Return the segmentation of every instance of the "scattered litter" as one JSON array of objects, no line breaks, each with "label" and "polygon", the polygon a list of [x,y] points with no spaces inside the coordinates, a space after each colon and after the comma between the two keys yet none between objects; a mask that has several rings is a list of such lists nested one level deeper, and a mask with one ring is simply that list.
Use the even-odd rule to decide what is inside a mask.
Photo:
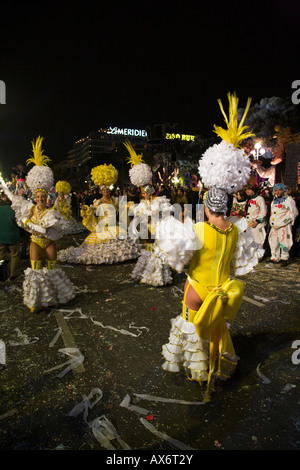
[{"label": "scattered litter", "polygon": [[256,369],[258,376],[261,378],[263,382],[267,384],[271,383],[271,380],[270,380],[264,375],[260,372],[259,367],[260,369],[260,364],[259,364]]},{"label": "scattered litter", "polygon": [[[130,448],[121,438],[113,425],[105,416],[101,416],[97,418],[90,422],[87,421],[89,410],[93,408],[101,399],[103,395],[102,391],[98,388],[94,388],[89,395],[90,396],[83,395],[83,400],[73,408],[69,414],[69,416],[77,417],[81,413],[83,412],[83,419],[86,424],[91,428],[95,438],[105,449],[110,450],[118,450],[112,445],[111,440],[116,439],[124,450],[129,450]],[[91,404],[91,400],[95,394],[99,396]]]},{"label": "scattered litter", "polygon": [[[75,405],[69,414],[69,416],[77,417],[79,414],[83,412],[83,419],[86,423],[89,410],[93,408],[102,398],[103,397],[103,393],[100,388],[93,388],[89,395],[87,397],[86,395],[82,395],[82,400],[79,404]],[[92,402],[91,403],[91,399],[96,395],[98,395],[98,397]]]},{"label": "scattered litter", "polygon": [[75,317],[77,318],[81,318],[85,319],[89,318],[89,316],[85,314],[83,314],[81,308],[78,307],[72,310],[66,309],[56,309],[57,312],[66,313],[68,314],[63,316],[64,319],[68,319],[73,318],[73,315],[77,313],[79,313],[79,317]]},{"label": "scattered litter", "polygon": [[0,364],[6,364],[6,346],[4,342],[2,341],[0,341]]},{"label": "scattered litter", "polygon": [[243,300],[244,300],[255,305],[260,307],[264,306],[264,304],[250,298],[244,295],[243,296]]},{"label": "scattered litter", "polygon": [[296,387],[296,385],[288,383],[288,384],[285,385],[281,391],[281,392],[285,392],[289,391],[294,388]]},{"label": "scattered litter", "polygon": [[10,416],[11,416],[17,412],[17,409],[13,409],[1,415],[0,416],[0,420],[4,419]]},{"label": "scattered litter", "polygon": [[131,448],[122,440],[113,424],[104,416],[101,416],[92,421],[89,425],[92,429],[94,436],[101,445],[108,450],[118,450],[111,444],[111,440],[116,439],[124,450],[130,450]]},{"label": "scattered litter", "polygon": [[62,328],[60,327],[56,329],[58,330],[55,336],[49,345],[50,348],[54,346],[54,345],[57,341],[59,337],[60,337],[62,332]]},{"label": "scattered litter", "polygon": [[188,405],[199,405],[206,404],[206,402],[197,402],[189,401],[174,399],[165,398],[151,395],[143,394],[138,394],[134,393],[134,395],[142,399],[152,401],[161,402],[174,403]]},{"label": "scattered litter", "polygon": [[151,412],[150,411],[144,408],[134,405],[131,404],[130,401],[131,400],[129,394],[127,394],[119,406],[120,406],[127,409],[131,411],[134,411],[140,414],[147,415]]},{"label": "scattered litter", "polygon": [[45,371],[43,372],[48,373],[61,368],[65,366],[65,364],[69,366],[57,376],[61,379],[67,373],[71,370],[75,369],[81,365],[82,365],[84,361],[84,357],[80,351],[76,348],[63,348],[58,350],[59,353],[65,354],[71,358],[71,359],[62,364],[56,366],[52,368]]},{"label": "scattered litter", "polygon": [[161,439],[167,441],[176,447],[182,450],[196,450],[192,448],[191,448],[185,444],[173,438],[172,438],[165,434],[156,430],[156,429],[153,425],[143,418],[140,418],[140,421],[148,430]]},{"label": "scattered litter", "polygon": [[112,326],[108,325],[104,325],[103,323],[93,320],[93,318],[91,318],[92,322],[97,325],[102,326],[100,327],[110,329],[112,330],[125,335],[129,335],[134,337],[138,337],[139,336],[144,332],[140,331],[143,330],[149,331],[150,330],[146,327],[138,327],[134,326],[134,322],[133,322],[129,324],[129,329],[136,329],[138,332],[138,334],[135,334],[129,331],[122,329],[118,329]]},{"label": "scattered litter", "polygon": [[22,346],[35,343],[40,340],[39,339],[38,337],[29,338],[26,334],[22,334],[19,328],[15,328],[15,332],[16,331],[19,338],[21,338],[21,340],[20,342],[12,341],[10,339],[9,344],[12,346]]}]

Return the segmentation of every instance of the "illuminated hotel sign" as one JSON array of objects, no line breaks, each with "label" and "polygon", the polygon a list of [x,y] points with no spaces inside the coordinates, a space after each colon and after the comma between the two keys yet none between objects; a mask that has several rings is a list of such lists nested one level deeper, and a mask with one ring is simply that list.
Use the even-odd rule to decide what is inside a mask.
[{"label": "illuminated hotel sign", "polygon": [[176,139],[188,141],[193,141],[195,140],[195,136],[194,135],[190,135],[170,133],[166,133],[165,138],[168,139]]},{"label": "illuminated hotel sign", "polygon": [[123,135],[137,137],[147,137],[147,132],[144,130],[133,129],[123,128],[113,127],[115,128],[110,127],[107,131],[107,134],[119,135]]}]

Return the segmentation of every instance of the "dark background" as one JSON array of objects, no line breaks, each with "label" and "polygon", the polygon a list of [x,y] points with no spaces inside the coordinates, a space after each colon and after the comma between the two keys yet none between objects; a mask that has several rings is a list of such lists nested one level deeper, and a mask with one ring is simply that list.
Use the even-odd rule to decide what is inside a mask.
[{"label": "dark background", "polygon": [[102,127],[113,126],[142,129],[151,124],[178,123],[182,132],[211,137],[214,124],[224,125],[217,101],[220,97],[227,110],[227,91],[236,91],[240,101],[240,107],[244,107],[248,96],[252,96],[252,104],[258,103],[262,98],[275,96],[288,97],[292,95],[292,83],[299,78],[299,2],[289,0],[285,2],[273,0],[247,3],[241,2],[188,1],[170,2],[75,2],[64,4],[56,2],[40,3],[23,2],[17,6],[1,6],[1,55],[0,78],[6,84],[6,103],[0,107],[0,171],[8,176],[13,165],[26,162],[31,154],[31,141],[39,135],[44,136],[43,149],[54,165],[64,159],[75,141]]}]

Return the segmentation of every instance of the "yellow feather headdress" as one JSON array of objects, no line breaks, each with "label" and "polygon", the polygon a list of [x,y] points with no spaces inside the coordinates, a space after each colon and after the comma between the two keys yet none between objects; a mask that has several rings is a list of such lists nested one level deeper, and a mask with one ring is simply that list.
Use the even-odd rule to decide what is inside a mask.
[{"label": "yellow feather headdress", "polygon": [[43,151],[41,147],[42,145],[43,137],[39,136],[38,136],[35,142],[33,140],[32,143],[32,148],[33,156],[26,161],[26,164],[34,163],[37,166],[49,166],[47,165],[51,160],[51,159],[43,154]]},{"label": "yellow feather headdress", "polygon": [[130,155],[131,156],[127,158],[129,164],[130,162],[131,166],[136,165],[145,161],[142,160],[142,154],[138,155],[137,154],[134,149],[130,141],[128,140],[126,140],[123,144],[127,149]]},{"label": "yellow feather headdress", "polygon": [[249,133],[244,131],[250,127],[248,126],[243,126],[246,117],[249,110],[252,98],[248,98],[246,107],[243,115],[241,120],[238,125],[238,120],[237,116],[238,112],[238,99],[235,91],[232,95],[230,92],[227,95],[229,103],[229,117],[227,117],[220,99],[217,100],[219,105],[225,121],[227,125],[227,129],[214,125],[214,132],[223,140],[231,144],[235,147],[240,147],[241,142],[245,139],[254,135],[251,130]]}]

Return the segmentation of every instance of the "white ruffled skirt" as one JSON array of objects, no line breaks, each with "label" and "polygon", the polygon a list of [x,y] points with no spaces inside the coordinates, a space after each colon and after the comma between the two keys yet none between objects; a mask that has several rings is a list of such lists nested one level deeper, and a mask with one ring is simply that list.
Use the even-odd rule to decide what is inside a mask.
[{"label": "white ruffled skirt", "polygon": [[105,242],[91,243],[92,244],[84,243],[77,247],[72,246],[66,249],[58,251],[57,260],[61,262],[66,262],[74,264],[84,264],[88,265],[93,264],[112,264],[129,260],[136,259],[140,253],[140,246],[137,241],[129,238],[127,239],[120,239],[116,238]]},{"label": "white ruffled skirt", "polygon": [[191,380],[203,381],[207,381],[208,377],[209,357],[209,341],[204,341],[199,338],[193,323],[186,321],[181,315],[171,320],[171,328],[169,336],[169,342],[162,347],[162,354],[165,360],[162,366],[163,369],[170,372],[179,372],[182,370],[186,373]]},{"label": "white ruffled skirt", "polygon": [[30,308],[47,307],[66,303],[70,300],[75,297],[74,286],[63,271],[59,268],[51,270],[44,268],[39,270],[28,268],[24,271],[25,277],[23,284],[23,300],[25,305]]},{"label": "white ruffled skirt", "polygon": [[131,277],[136,280],[138,280],[142,283],[148,284],[156,287],[159,286],[163,286],[169,284],[173,282],[171,271],[163,256],[158,253],[154,251],[149,251],[142,249],[141,254],[132,272]]}]

